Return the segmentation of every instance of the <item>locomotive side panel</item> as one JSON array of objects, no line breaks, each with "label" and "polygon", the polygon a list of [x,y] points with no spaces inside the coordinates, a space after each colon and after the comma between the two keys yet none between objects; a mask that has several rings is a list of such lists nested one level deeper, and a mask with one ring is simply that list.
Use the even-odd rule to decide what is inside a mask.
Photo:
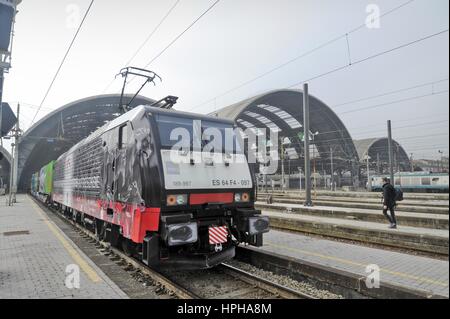
[{"label": "locomotive side panel", "polygon": [[65,206],[83,211],[83,198],[89,198],[96,199],[99,195],[99,180],[100,176],[99,171],[101,164],[99,160],[99,154],[102,148],[99,148],[100,141],[98,138],[78,145],[74,147],[58,159],[55,165],[54,187],[53,200]]},{"label": "locomotive side panel", "polygon": [[[122,236],[136,243],[141,243],[147,231],[158,231],[159,219],[159,207],[148,207],[142,196],[142,159],[151,154],[149,138],[150,134],[149,123],[145,116],[144,109],[131,111],[127,114],[111,122],[88,138],[78,144],[58,159],[55,168],[55,191],[53,195],[53,200],[80,213],[85,214],[105,222],[120,226],[120,231]],[[137,136],[130,119],[143,118],[133,124],[139,128]]]}]

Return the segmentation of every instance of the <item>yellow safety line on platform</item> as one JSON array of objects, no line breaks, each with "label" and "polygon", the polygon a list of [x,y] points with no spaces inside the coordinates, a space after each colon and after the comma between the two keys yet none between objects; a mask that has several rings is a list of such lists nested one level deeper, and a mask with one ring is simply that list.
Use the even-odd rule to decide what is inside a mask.
[{"label": "yellow safety line on platform", "polygon": [[[265,245],[274,247],[275,248],[284,249],[289,251],[298,252],[308,255],[318,257],[324,259],[335,261],[350,265],[362,267],[364,268],[368,266],[366,264],[349,260],[342,258],[325,255],[309,251],[304,250],[271,243],[265,242]],[[389,274],[401,277],[415,280],[421,282],[425,282],[445,287],[448,287],[448,283],[437,281],[433,279],[413,275],[382,268],[380,266],[380,271]]]},{"label": "yellow safety line on platform", "polygon": [[43,219],[45,223],[55,236],[62,244],[63,246],[70,255],[75,262],[86,274],[92,282],[97,283],[101,282],[102,280],[97,273],[84,259],[76,250],[67,240],[62,234],[62,231],[51,221],[48,218],[34,202],[28,197],[27,198],[31,203],[34,209]]}]

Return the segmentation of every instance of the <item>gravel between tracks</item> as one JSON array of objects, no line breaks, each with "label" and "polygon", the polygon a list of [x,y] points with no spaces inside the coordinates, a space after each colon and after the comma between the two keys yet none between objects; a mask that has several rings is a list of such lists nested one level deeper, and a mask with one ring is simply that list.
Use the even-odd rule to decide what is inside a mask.
[{"label": "gravel between tracks", "polygon": [[233,260],[226,263],[228,264],[253,274],[257,276],[276,283],[286,287],[306,293],[314,297],[321,299],[344,299],[343,295],[339,295],[326,290],[321,290],[315,287],[313,284],[306,281],[298,281],[293,279],[286,276],[278,275],[273,273],[236,260]]}]

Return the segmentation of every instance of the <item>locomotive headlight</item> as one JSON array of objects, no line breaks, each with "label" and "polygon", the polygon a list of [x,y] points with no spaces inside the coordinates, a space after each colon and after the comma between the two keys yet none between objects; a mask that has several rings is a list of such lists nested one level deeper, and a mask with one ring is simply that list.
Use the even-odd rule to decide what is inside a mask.
[{"label": "locomotive headlight", "polygon": [[186,205],[188,202],[188,196],[185,194],[180,194],[178,195],[168,195],[166,201],[168,206],[175,206]]},{"label": "locomotive headlight", "polygon": [[167,238],[169,246],[173,246],[192,243],[196,242],[198,239],[198,234],[197,223],[192,223],[167,225],[167,234],[168,234]]},{"label": "locomotive headlight", "polygon": [[267,216],[260,216],[256,217],[250,217],[249,220],[249,234],[252,235],[263,233],[265,233],[269,231],[269,217]]},{"label": "locomotive headlight", "polygon": [[250,198],[249,194],[247,193],[235,193],[234,197],[234,201],[239,203],[244,202],[249,202]]}]

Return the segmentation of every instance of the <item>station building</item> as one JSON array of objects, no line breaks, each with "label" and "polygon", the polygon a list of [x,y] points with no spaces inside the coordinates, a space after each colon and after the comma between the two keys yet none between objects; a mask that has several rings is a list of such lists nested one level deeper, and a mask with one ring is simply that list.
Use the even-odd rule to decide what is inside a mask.
[{"label": "station building", "polygon": [[[387,171],[388,163],[388,144],[386,138],[376,138],[358,141],[354,141],[343,123],[330,107],[319,99],[310,95],[310,124],[311,164],[312,176],[316,185],[321,186],[329,186],[332,180],[337,187],[344,186],[352,186],[357,187],[363,185],[366,165],[366,154],[370,156],[370,166],[374,171],[378,167],[378,172],[382,173]],[[303,92],[299,90],[274,90],[245,100],[216,111],[212,115],[234,120],[238,126],[247,132],[252,130],[255,135],[264,134],[256,128],[266,128],[266,132],[270,130],[278,132],[278,136],[280,140],[279,157],[281,164],[274,178],[280,180],[282,175],[285,179],[285,183],[290,187],[300,187],[300,179],[304,179],[304,146],[303,139],[305,135],[303,129]],[[394,141],[394,155],[395,167],[400,171],[408,171],[410,167],[410,161],[404,149],[399,143]],[[245,148],[256,153],[261,151],[261,145],[250,145]],[[263,167],[259,166],[259,171],[263,171]],[[270,139],[269,133],[266,139]]]},{"label": "station building", "polygon": [[[89,97],[70,103],[48,114],[24,133],[19,145],[19,160],[18,169],[19,179],[18,188],[24,191],[28,189],[32,173],[38,171],[42,166],[66,152],[69,148],[107,122],[120,115],[119,108],[120,94],[113,94]],[[337,187],[363,185],[366,153],[371,157],[371,168],[383,172],[387,164],[387,140],[382,138],[359,141],[354,141],[343,123],[330,107],[314,96],[310,96],[310,117],[311,169],[316,186],[329,186],[332,180]],[[303,113],[303,91],[282,89],[264,93],[218,110],[210,115],[233,120],[243,130],[258,135],[264,134],[258,129],[265,128],[266,140],[270,140],[270,131],[276,131],[280,140],[278,151],[279,164],[276,173],[271,175],[271,179],[280,181],[282,175],[285,179],[285,185],[296,187],[304,180]],[[395,142],[394,149],[396,164],[399,170],[409,170],[410,163],[405,151],[399,143]],[[143,104],[153,104],[155,100],[139,96],[132,103],[131,107]],[[261,151],[262,145],[246,145],[246,150],[257,153]],[[261,179],[261,164],[257,162],[254,169]],[[124,100],[132,98],[128,94]],[[248,137],[243,136],[247,144]],[[267,149],[267,143],[263,146]]]},{"label": "station building", "polygon": [[[389,172],[388,138],[370,138],[369,139],[355,140],[354,142],[361,164],[365,168],[364,173],[366,175],[367,167],[367,155],[369,162],[369,170],[371,174],[385,174]],[[412,168],[410,159],[404,149],[397,141],[393,140],[392,147],[394,170],[399,172],[404,171],[411,171]]]}]

